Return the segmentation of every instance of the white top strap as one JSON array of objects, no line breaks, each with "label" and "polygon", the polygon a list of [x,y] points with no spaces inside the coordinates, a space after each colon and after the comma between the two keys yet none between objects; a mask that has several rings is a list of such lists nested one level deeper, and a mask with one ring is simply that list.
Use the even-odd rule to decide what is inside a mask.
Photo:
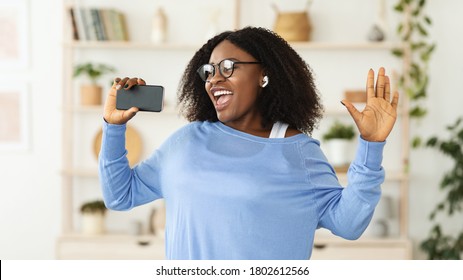
[{"label": "white top strap", "polygon": [[285,123],[279,121],[275,123],[274,122],[269,138],[284,138],[286,133],[286,131],[289,125]]}]

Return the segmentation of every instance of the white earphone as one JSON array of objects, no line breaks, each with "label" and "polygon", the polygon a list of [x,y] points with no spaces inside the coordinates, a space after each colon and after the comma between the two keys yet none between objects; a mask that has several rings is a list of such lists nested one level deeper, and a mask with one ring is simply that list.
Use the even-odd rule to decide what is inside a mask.
[{"label": "white earphone", "polygon": [[268,76],[264,76],[263,79],[262,89],[263,88],[264,88],[268,85],[269,81],[269,80]]}]

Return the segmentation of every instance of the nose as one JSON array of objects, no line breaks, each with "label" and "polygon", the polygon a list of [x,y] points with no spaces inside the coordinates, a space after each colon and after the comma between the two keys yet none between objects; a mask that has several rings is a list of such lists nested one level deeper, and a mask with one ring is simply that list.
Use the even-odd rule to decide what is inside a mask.
[{"label": "nose", "polygon": [[209,83],[215,84],[216,83],[222,81],[226,80],[225,79],[219,70],[219,66],[214,66],[215,68],[214,75],[209,79]]}]

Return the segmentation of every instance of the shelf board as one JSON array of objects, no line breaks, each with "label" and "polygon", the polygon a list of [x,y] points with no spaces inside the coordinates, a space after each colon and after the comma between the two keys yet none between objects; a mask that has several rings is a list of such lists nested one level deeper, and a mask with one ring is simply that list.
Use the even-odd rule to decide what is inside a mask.
[{"label": "shelf board", "polygon": [[133,235],[126,233],[110,233],[98,235],[87,235],[77,232],[73,232],[68,234],[64,234],[60,236],[60,240],[64,240],[87,241],[99,241],[97,242],[104,241],[132,242],[145,241],[159,241],[164,242],[164,236],[143,234],[144,235]]},{"label": "shelf board", "polygon": [[142,49],[151,50],[178,50],[193,51],[201,47],[197,44],[192,44],[170,43],[156,44],[148,42],[119,41],[73,41],[69,42],[65,42],[64,45],[65,47],[79,49],[128,49],[132,50],[137,49],[144,50]]},{"label": "shelf board", "polygon": [[297,50],[392,50],[398,48],[403,48],[403,44],[394,42],[290,42],[292,47]]},{"label": "shelf board", "polygon": [[[202,46],[199,44],[177,43],[170,43],[156,44],[148,42],[120,41],[72,41],[64,43],[64,46],[69,48],[84,49],[133,49],[162,50],[184,50],[193,51],[198,49]],[[290,42],[290,45],[297,50],[392,50],[398,48],[403,48],[403,44],[395,42]]]},{"label": "shelf board", "polygon": [[73,177],[75,176],[79,177],[96,178],[98,177],[98,168],[96,167],[95,169],[91,169],[77,168],[66,169],[61,171],[62,175],[67,176]]},{"label": "shelf board", "polygon": [[381,245],[385,245],[404,244],[409,242],[409,240],[402,238],[396,238],[390,237],[384,238],[380,238],[362,237],[356,240],[349,240],[343,239],[339,237],[334,236],[330,237],[325,237],[315,236],[314,243],[315,246],[319,245],[334,244],[355,244],[355,246],[360,246]]},{"label": "shelf board", "polygon": [[[62,171],[62,174],[68,176],[72,176],[85,177],[94,178],[98,177],[98,172],[97,168],[93,169],[79,168],[73,168],[71,169],[66,169]],[[385,180],[388,181],[399,181],[406,180],[408,176],[405,173],[396,171],[392,172],[388,172],[386,169],[386,175]],[[338,179],[342,182],[348,181],[347,180],[347,173],[337,173]]]},{"label": "shelf board", "polygon": [[[68,112],[81,113],[85,113],[96,114],[94,113],[103,114],[104,109],[102,105],[95,105],[91,106],[78,106],[64,107],[63,111]],[[181,115],[180,114],[178,109],[174,107],[168,106],[163,109],[159,114],[177,115]]]},{"label": "shelf board", "polygon": [[[340,104],[337,108],[333,107],[329,107],[325,108],[324,113],[325,116],[339,116],[337,117],[346,116],[350,116],[349,113],[345,107],[344,107]],[[397,111],[398,117],[402,117],[408,114],[408,111],[406,111],[401,107],[399,107]],[[362,111],[365,104],[361,104],[355,105],[357,104],[353,103],[359,111]]]}]

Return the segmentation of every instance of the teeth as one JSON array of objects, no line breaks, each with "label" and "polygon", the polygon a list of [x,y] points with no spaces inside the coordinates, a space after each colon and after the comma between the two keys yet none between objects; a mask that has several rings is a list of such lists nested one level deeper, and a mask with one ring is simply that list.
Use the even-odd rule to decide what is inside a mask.
[{"label": "teeth", "polygon": [[224,95],[231,95],[232,93],[231,91],[221,90],[220,91],[216,91],[214,94],[215,98],[216,97]]}]

